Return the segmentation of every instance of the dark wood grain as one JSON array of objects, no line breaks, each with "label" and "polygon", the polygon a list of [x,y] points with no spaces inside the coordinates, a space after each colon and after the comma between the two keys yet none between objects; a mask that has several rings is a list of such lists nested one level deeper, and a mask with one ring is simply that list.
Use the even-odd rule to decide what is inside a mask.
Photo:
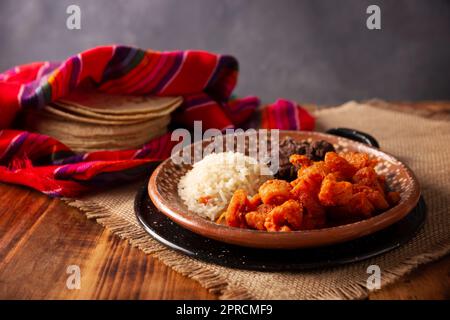
[{"label": "dark wood grain", "polygon": [[[60,201],[21,187],[0,184],[0,298],[7,299],[160,299],[208,299],[215,298],[197,283],[182,276],[168,268],[159,261],[128,245],[128,243],[115,236],[94,221],[88,219],[77,210],[69,207]],[[66,286],[67,277],[66,270],[69,265],[78,265],[81,270],[81,290],[69,290]]]},{"label": "dark wood grain", "polygon": [[[20,187],[0,183],[0,299],[217,299],[216,295],[210,293],[196,282],[178,274],[151,256],[145,254],[112,234],[94,221],[88,219],[77,210],[69,207],[59,200],[50,198],[35,191]],[[442,259],[418,268],[392,285],[370,294],[369,299],[450,299],[450,255]],[[69,265],[79,265],[81,270],[81,290],[69,290],[66,286],[67,275],[66,270]],[[439,109],[446,115],[450,109],[450,102],[435,107],[441,103],[425,104],[431,112],[423,116],[440,119]],[[413,104],[406,104],[401,111],[416,112]],[[423,107],[418,104],[415,108],[419,109]]]}]

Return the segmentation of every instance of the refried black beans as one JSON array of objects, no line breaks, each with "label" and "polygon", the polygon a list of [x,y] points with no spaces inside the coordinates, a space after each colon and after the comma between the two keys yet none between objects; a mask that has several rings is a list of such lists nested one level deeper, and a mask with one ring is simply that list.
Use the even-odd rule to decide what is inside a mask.
[{"label": "refried black beans", "polygon": [[305,155],[309,158],[314,161],[319,161],[324,160],[325,154],[331,151],[335,151],[333,145],[328,142],[323,140],[315,141],[311,143],[304,141],[296,141],[289,137],[285,137],[280,143],[279,157],[279,171],[275,176],[280,179],[291,181],[297,178],[297,172],[298,168],[296,168],[289,162],[289,158],[292,154],[296,154]]}]

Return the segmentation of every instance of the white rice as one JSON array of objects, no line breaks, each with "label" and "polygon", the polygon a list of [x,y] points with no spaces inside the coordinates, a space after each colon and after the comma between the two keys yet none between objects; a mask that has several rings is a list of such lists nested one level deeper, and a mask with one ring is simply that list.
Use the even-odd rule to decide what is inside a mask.
[{"label": "white rice", "polygon": [[[202,160],[194,164],[193,169],[188,172],[180,180],[178,187],[178,193],[185,203],[189,210],[211,220],[217,219],[226,208],[234,192],[238,189],[244,189],[251,195],[255,194],[262,183],[274,177],[267,165],[260,163],[256,160],[241,153],[233,152],[225,152],[223,153],[214,153],[207,156]],[[199,202],[200,197],[211,197],[206,204]]]}]

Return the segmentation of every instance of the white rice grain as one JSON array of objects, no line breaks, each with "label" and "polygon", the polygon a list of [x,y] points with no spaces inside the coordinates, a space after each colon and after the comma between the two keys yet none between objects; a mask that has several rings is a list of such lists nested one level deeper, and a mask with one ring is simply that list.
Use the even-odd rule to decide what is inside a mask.
[{"label": "white rice grain", "polygon": [[[193,169],[188,172],[180,180],[178,187],[178,193],[185,203],[189,210],[211,220],[216,220],[226,208],[234,192],[238,189],[244,189],[250,195],[256,194],[260,185],[267,180],[274,177],[267,165],[260,163],[256,160],[241,153],[233,152],[225,152],[223,153],[214,153],[207,156],[202,160],[194,164]],[[203,197],[211,197],[205,205],[198,200]]]}]

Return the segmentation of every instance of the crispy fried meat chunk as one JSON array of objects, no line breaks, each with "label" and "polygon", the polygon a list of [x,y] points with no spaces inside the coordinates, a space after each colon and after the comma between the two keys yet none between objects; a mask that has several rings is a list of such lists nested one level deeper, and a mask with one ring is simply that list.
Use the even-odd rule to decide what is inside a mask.
[{"label": "crispy fried meat chunk", "polygon": [[329,172],[328,168],[323,161],[319,161],[310,166],[303,169],[303,168],[298,171],[298,178],[292,182],[293,188],[292,193],[296,196],[303,192],[311,192],[315,193],[319,192],[323,180]]},{"label": "crispy fried meat chunk", "polygon": [[356,170],[353,165],[350,164],[347,160],[336,153],[334,152],[328,152],[325,156],[325,163],[331,172],[339,172],[341,176],[343,176],[345,180],[350,179],[355,174]]},{"label": "crispy fried meat chunk", "polygon": [[325,177],[322,183],[318,197],[322,205],[327,206],[339,206],[346,205],[350,200],[353,194],[353,187],[351,183],[346,181],[337,181],[335,174],[330,174]]},{"label": "crispy fried meat chunk", "polygon": [[380,211],[385,210],[389,208],[389,204],[384,195],[385,194],[379,191],[381,190],[374,189],[366,186],[358,185],[353,185],[353,193],[355,194],[359,192],[362,192],[366,194],[367,198],[371,203],[374,207],[375,209]]},{"label": "crispy fried meat chunk", "polygon": [[259,189],[259,194],[263,204],[271,204],[278,205],[283,203],[291,198],[291,191],[292,187],[287,181],[274,179],[273,180],[269,180],[262,184]]},{"label": "crispy fried meat chunk", "polygon": [[310,193],[301,193],[298,198],[298,201],[302,204],[303,208],[303,220],[301,230],[306,230],[317,229],[325,227],[327,218],[326,217],[326,209],[322,206],[317,198],[317,196]]},{"label": "crispy fried meat chunk", "polygon": [[376,165],[377,161],[373,159],[370,159],[368,154],[364,153],[354,152],[344,152],[346,153],[341,153],[340,156],[346,160],[349,164],[353,166],[356,171],[365,167],[373,167]]},{"label": "crispy fried meat chunk", "polygon": [[237,189],[234,193],[231,199],[226,212],[225,218],[228,225],[234,227],[245,228],[247,227],[245,219],[245,215],[247,208],[248,203],[247,192],[241,189]]},{"label": "crispy fried meat chunk", "polygon": [[303,216],[303,208],[300,202],[291,199],[276,207],[270,211],[265,220],[264,227],[269,231],[284,231],[299,230],[301,227]]},{"label": "crispy fried meat chunk", "polygon": [[360,192],[353,195],[350,200],[346,205],[328,208],[328,215],[332,221],[348,222],[357,221],[363,219],[371,217],[375,209],[367,197],[365,193]]},{"label": "crispy fried meat chunk", "polygon": [[245,217],[247,225],[251,228],[259,230],[266,230],[264,225],[266,218],[270,211],[276,207],[275,205],[263,204],[262,204],[257,207],[255,211],[252,211],[246,214]]}]

